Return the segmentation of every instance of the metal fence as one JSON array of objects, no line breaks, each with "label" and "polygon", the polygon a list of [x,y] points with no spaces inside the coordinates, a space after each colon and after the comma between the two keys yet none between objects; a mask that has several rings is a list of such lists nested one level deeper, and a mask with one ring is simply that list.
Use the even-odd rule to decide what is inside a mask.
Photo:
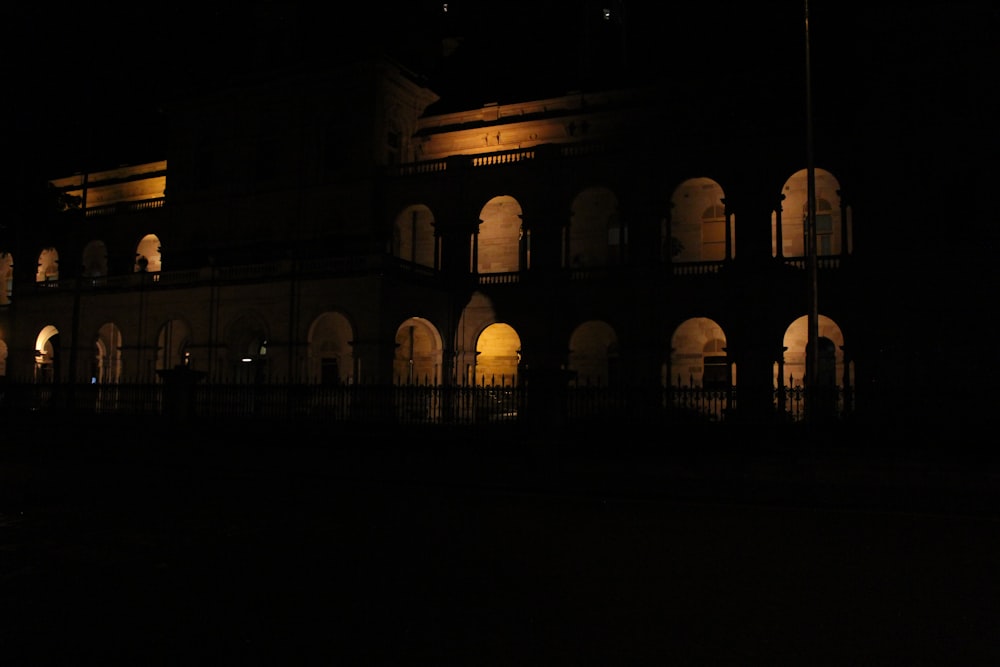
[{"label": "metal fence", "polygon": [[[0,383],[0,414],[49,412],[61,414],[225,418],[309,419],[336,422],[418,424],[477,424],[521,422],[540,417],[555,418],[571,424],[721,422],[728,421],[738,408],[736,388],[569,386],[555,393],[549,388],[532,393],[531,387],[484,384],[472,386],[345,384],[338,385],[192,382],[188,383],[50,384],[6,382]],[[800,388],[783,388],[774,390],[774,413],[783,421],[802,421],[806,416],[806,391]],[[814,404],[835,419],[845,416],[853,410],[850,393],[833,387]]]}]

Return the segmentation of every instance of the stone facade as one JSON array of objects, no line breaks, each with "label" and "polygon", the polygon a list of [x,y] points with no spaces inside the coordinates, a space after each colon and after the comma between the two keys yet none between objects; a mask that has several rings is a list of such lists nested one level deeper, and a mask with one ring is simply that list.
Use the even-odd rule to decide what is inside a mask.
[{"label": "stone facade", "polygon": [[[0,247],[6,290],[0,333],[0,367],[8,377],[104,383],[156,380],[158,371],[188,366],[219,382],[512,384],[548,376],[579,385],[739,387],[741,409],[760,416],[774,409],[774,387],[805,382],[811,278],[806,242],[808,166],[787,157],[802,154],[784,147],[754,153],[706,128],[670,122],[677,100],[662,88],[583,93],[436,115],[424,113],[439,97],[390,61],[377,59],[323,73],[288,73],[186,101],[171,110],[170,150],[165,161],[52,180],[57,190],[80,201],[27,235],[15,249]],[[851,305],[857,293],[849,178],[833,164],[815,168],[819,355],[818,382],[843,388],[857,385],[863,326]]]}]

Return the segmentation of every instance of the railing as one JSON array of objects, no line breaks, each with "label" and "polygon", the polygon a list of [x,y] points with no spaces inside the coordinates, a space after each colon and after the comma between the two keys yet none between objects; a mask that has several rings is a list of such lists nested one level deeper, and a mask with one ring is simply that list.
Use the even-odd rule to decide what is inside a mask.
[{"label": "railing", "polygon": [[725,263],[721,261],[702,261],[700,262],[671,262],[671,269],[672,273],[677,276],[692,275],[709,275],[718,274]]},{"label": "railing", "polygon": [[[57,292],[78,288],[82,290],[128,289],[185,286],[218,282],[245,282],[264,279],[273,280],[297,276],[319,277],[329,275],[353,275],[361,273],[381,273],[387,271],[394,271],[431,276],[435,275],[435,269],[387,255],[374,254],[368,255],[303,260],[295,262],[287,260],[243,265],[224,266],[213,269],[209,267],[168,271],[137,272],[110,276],[85,276],[78,279],[70,278],[32,282],[28,287],[40,292],[47,291]],[[508,281],[517,281],[516,273]]]},{"label": "railing", "polygon": [[481,285],[517,284],[520,280],[520,272],[504,272],[500,273],[482,273],[478,274],[478,283]]},{"label": "railing", "polygon": [[[30,287],[38,291],[50,291],[71,290],[77,287],[83,290],[186,286],[220,281],[245,282],[255,280],[273,280],[286,278],[293,275],[300,277],[318,277],[392,271],[414,273],[430,276],[436,275],[435,269],[384,254],[369,254],[356,256],[267,262],[211,268],[189,269],[90,277],[45,280],[32,283]],[[718,274],[725,263],[717,261],[703,262],[673,262],[668,269],[676,276],[706,276]],[[616,272],[629,267],[604,267],[578,268],[569,269],[569,277],[571,281],[606,280]],[[478,284],[485,285],[515,284],[521,282],[523,271],[477,274]],[[840,265],[840,257],[820,258],[819,269],[834,269]],[[785,263],[799,268],[805,260],[801,258],[786,258]]]},{"label": "railing", "polygon": [[[736,388],[570,386],[533,397],[530,387],[489,384],[454,386],[407,384],[341,384],[335,385],[201,382],[180,386],[162,383],[79,384],[55,383],[0,382],[0,416],[42,412],[97,415],[233,418],[300,419],[346,423],[445,424],[478,424],[529,422],[543,412],[559,411],[558,418],[566,423],[581,425],[624,423],[659,424],[729,421],[738,410]],[[774,389],[774,412],[777,422],[798,422],[807,418],[807,391],[800,388]],[[829,419],[841,419],[853,413],[852,392],[831,386],[820,394],[813,406],[816,415]]]},{"label": "railing", "polygon": [[166,205],[166,199],[162,197],[161,198],[147,199],[139,201],[125,202],[120,202],[112,204],[95,206],[87,208],[85,212],[85,217],[93,217],[111,215],[115,215],[123,213],[162,208]]},{"label": "railing", "polygon": [[[839,269],[841,262],[841,257],[838,255],[832,255],[830,256],[819,256],[816,258],[817,262],[817,268],[821,270],[828,270]],[[785,257],[784,262],[789,266],[802,270],[806,270],[809,260],[805,257]]]},{"label": "railing", "polygon": [[472,156],[471,162],[473,167],[489,166],[519,162],[525,160],[535,159],[535,150],[530,149],[518,149],[493,153],[483,154]]}]

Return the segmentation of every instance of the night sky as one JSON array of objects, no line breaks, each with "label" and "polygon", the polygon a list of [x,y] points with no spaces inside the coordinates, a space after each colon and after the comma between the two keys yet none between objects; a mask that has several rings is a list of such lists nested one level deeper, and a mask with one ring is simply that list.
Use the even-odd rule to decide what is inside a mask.
[{"label": "night sky", "polygon": [[[175,98],[267,68],[295,62],[319,66],[384,46],[423,75],[442,96],[441,109],[634,83],[654,76],[690,92],[719,121],[751,127],[772,123],[798,128],[805,117],[805,101],[790,103],[805,86],[804,3],[786,1],[759,6],[743,2],[704,3],[665,12],[657,5],[586,0],[541,2],[451,2],[445,17],[440,2],[415,2],[391,11],[370,4],[356,5],[343,15],[331,14],[329,6],[289,2],[209,2],[194,6],[97,3],[59,13],[47,5],[15,6],[5,18],[3,79],[11,92],[3,113],[18,151],[42,142],[54,145],[45,157],[49,164],[71,162],[80,142],[52,141],[101,118],[95,129],[108,152],[138,151]],[[997,87],[988,60],[997,50],[998,11],[987,4],[900,3],[899,7],[847,8],[842,3],[814,2],[809,6],[816,155],[850,146],[873,155],[906,150],[908,161],[937,151],[975,151],[968,129],[992,118],[984,108]],[[597,19],[604,4],[612,8],[612,21]],[[455,48],[443,57],[440,44],[447,38]]]}]

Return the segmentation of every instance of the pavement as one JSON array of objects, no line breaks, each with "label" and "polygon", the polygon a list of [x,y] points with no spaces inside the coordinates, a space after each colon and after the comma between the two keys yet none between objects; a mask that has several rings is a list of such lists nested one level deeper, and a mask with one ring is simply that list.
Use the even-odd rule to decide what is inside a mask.
[{"label": "pavement", "polygon": [[624,434],[613,451],[552,433],[475,440],[462,431],[431,445],[418,433],[398,440],[381,433],[271,433],[271,439],[180,437],[183,428],[140,443],[87,427],[73,442],[6,441],[0,445],[0,647],[4,666],[29,665],[985,665],[1000,664],[997,621],[1000,617],[1000,526],[993,459],[984,452],[941,447],[901,448],[890,442],[866,451],[821,437],[790,450],[786,442],[725,439],[696,449],[639,445]]}]

